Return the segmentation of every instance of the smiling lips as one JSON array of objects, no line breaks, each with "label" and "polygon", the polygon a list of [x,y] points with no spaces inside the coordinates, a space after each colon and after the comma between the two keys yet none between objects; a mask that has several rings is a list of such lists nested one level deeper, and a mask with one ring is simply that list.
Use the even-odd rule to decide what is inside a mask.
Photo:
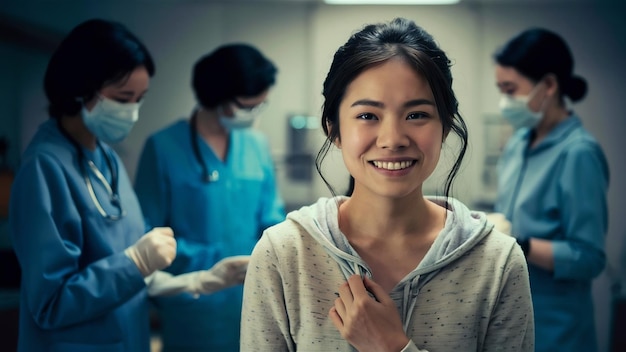
[{"label": "smiling lips", "polygon": [[390,162],[382,161],[372,161],[371,163],[377,168],[387,170],[400,170],[408,168],[414,165],[416,162],[415,160],[411,160],[409,161],[394,161]]}]

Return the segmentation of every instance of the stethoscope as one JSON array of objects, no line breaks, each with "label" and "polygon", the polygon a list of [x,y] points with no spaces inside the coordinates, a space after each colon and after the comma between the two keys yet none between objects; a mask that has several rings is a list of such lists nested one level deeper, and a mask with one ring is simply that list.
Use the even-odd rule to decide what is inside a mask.
[{"label": "stethoscope", "polygon": [[[110,156],[98,140],[96,145],[102,150],[108,167],[111,171],[111,183],[109,183],[97,167],[92,160],[87,159],[80,145],[63,127],[58,121],[57,125],[62,134],[73,144],[78,154],[78,164],[91,198],[99,213],[107,220],[116,221],[124,217],[126,213],[122,206],[118,189],[118,177],[117,168],[113,168],[113,161]],[[109,214],[104,210],[95,193],[91,179],[85,167],[85,160],[91,171],[103,185],[109,195],[111,204],[119,210],[118,214]]]},{"label": "stethoscope", "polygon": [[214,182],[219,180],[219,173],[216,169],[209,173],[209,168],[201,154],[200,149],[200,141],[198,136],[197,127],[197,111],[193,111],[190,121],[190,129],[191,141],[194,154],[197,161],[202,167],[202,181],[206,183]]}]

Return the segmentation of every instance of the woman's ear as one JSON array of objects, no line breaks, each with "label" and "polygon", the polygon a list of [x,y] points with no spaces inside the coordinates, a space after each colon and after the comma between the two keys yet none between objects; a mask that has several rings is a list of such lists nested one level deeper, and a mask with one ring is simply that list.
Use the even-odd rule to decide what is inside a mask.
[{"label": "woman's ear", "polygon": [[546,87],[546,91],[547,95],[552,96],[553,96],[558,93],[559,89],[560,89],[557,77],[554,74],[550,73],[545,76],[544,80]]},{"label": "woman's ear", "polygon": [[[333,134],[333,126],[327,119],[326,122],[326,129],[327,133],[329,136]],[[339,149],[341,149],[341,142],[339,136],[338,136],[331,142]]]}]

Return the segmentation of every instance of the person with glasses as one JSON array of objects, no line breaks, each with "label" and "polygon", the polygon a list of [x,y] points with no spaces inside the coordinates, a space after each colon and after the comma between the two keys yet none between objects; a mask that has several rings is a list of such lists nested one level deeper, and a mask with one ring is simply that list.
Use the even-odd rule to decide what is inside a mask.
[{"label": "person with glasses", "polygon": [[[249,44],[225,44],[200,58],[193,68],[192,85],[197,103],[190,115],[175,122],[150,136],[145,143],[137,169],[135,188],[147,222],[154,226],[169,226],[176,232],[177,258],[167,270],[173,274],[181,274],[211,266],[215,263],[230,256],[249,255],[264,229],[283,220],[285,216],[284,204],[276,185],[273,162],[268,141],[264,135],[252,127],[265,107],[270,90],[275,83],[277,67],[256,48]],[[159,313],[164,351],[237,351],[239,347],[239,330],[241,311],[242,285],[194,299],[190,294],[156,298],[155,304]],[[247,259],[240,264],[247,265]]]},{"label": "person with glasses", "polygon": [[150,337],[148,295],[185,293],[208,294],[231,277],[241,276],[235,260],[221,262],[210,270],[200,270],[177,277],[159,270],[171,264],[176,254],[176,244],[171,227],[159,227],[146,230],[143,215],[121,159],[109,145],[125,138],[138,118],[138,111],[155,69],[151,56],[139,39],[120,23],[94,19],[79,24],[63,40],[50,59],[45,73],[44,88],[49,103],[48,112],[51,118],[41,124],[25,151],[11,191],[9,218],[10,235],[22,272],[21,285],[18,351],[150,351]]}]

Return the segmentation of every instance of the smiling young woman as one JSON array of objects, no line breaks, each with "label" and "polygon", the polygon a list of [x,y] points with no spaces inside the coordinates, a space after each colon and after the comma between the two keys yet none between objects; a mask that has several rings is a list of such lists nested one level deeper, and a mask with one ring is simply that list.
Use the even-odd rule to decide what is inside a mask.
[{"label": "smiling young woman", "polygon": [[[339,148],[355,184],[350,197],[340,196],[319,199],[316,203],[288,214],[286,221],[267,229],[253,251],[245,283],[240,350],[271,351],[455,351],[480,351],[487,350],[532,351],[534,343],[533,319],[527,268],[523,253],[513,238],[494,230],[484,213],[470,211],[464,204],[448,196],[466,148],[467,132],[453,91],[449,60],[430,35],[412,21],[399,18],[390,22],[368,25],[354,35],[336,52],[323,87],[322,125],[327,138],[318,155],[317,166],[321,172],[323,160],[331,148]],[[421,187],[437,166],[442,146],[451,132],[460,138],[458,157],[447,178],[443,197],[425,196]]]}]

